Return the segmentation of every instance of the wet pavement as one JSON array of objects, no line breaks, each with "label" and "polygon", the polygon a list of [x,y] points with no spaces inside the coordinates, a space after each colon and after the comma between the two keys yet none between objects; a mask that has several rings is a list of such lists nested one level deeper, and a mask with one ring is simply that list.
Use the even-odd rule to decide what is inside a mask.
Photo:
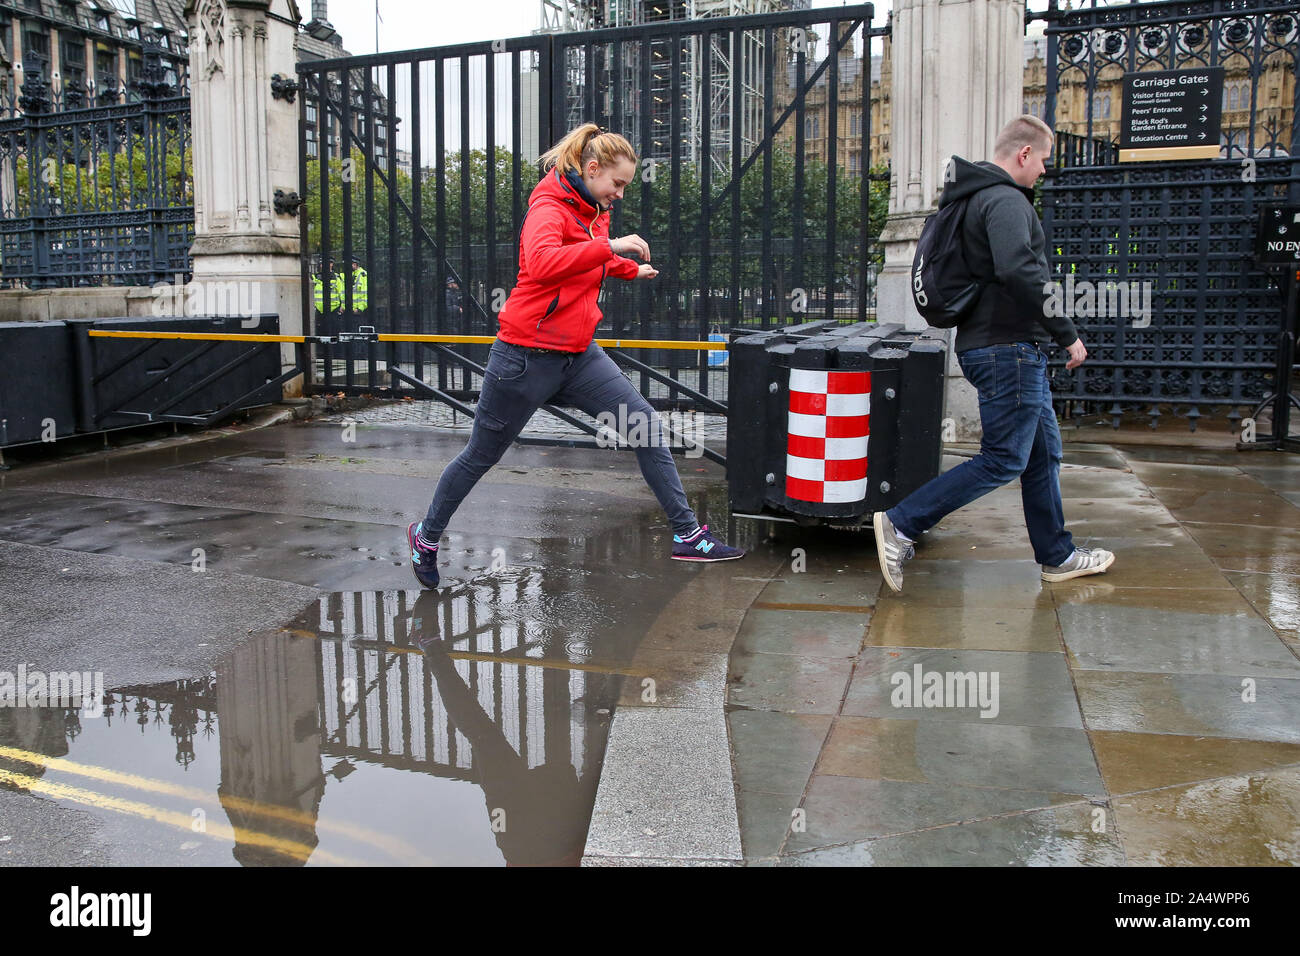
[{"label": "wet pavement", "polygon": [[802,574],[791,559],[753,604],[731,654],[728,713],[744,860],[760,865],[1300,865],[1300,462],[1297,457],[1176,448],[1072,446],[1061,475],[1066,517],[1077,543],[1112,549],[1118,557],[1110,573],[1052,585],[1041,582],[1026,540],[1017,487],[1003,488],[945,519],[925,540],[906,570],[904,594],[883,590],[872,552],[850,536],[803,533],[782,543],[807,551]]},{"label": "wet pavement", "polygon": [[[0,864],[341,865],[366,864],[576,865],[582,857],[611,722],[622,697],[639,695],[646,668],[641,645],[663,607],[706,607],[712,597],[691,583],[707,574],[720,585],[727,574],[667,560],[671,534],[628,452],[515,448],[475,491],[449,529],[439,592],[415,590],[404,535],[406,522],[422,514],[437,476],[465,438],[427,428],[358,426],[350,443],[337,422],[289,425],[194,444],[24,468],[0,475],[0,616],[8,639],[0,670],[103,672],[104,716],[87,715],[80,707],[0,707]],[[680,465],[693,505],[717,525],[727,525],[717,466],[686,459]],[[655,662],[662,701],[670,702],[696,679],[690,653]],[[757,528],[749,523],[732,534],[753,545]]]},{"label": "wet pavement", "polygon": [[1017,488],[1003,489],[950,516],[925,539],[899,597],[883,591],[868,534],[727,520],[722,469],[701,459],[677,459],[693,506],[751,555],[707,569],[667,560],[671,535],[629,452],[516,446],[468,499],[448,530],[438,593],[415,590],[403,533],[465,436],[397,420],[346,429],[341,418],[0,472],[0,621],[7,635],[0,670],[103,672],[104,716],[68,707],[0,708],[0,864],[381,865],[1290,864],[1300,863],[1300,467],[1297,457],[1171,447],[1070,445],[1061,482],[1075,540],[1117,552],[1111,573],[1050,586],[1041,582],[1026,541]]}]

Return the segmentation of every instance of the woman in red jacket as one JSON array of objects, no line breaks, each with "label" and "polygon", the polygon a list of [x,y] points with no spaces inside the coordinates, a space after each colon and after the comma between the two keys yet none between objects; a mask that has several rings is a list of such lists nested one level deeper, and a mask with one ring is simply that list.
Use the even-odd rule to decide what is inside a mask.
[{"label": "woman in red jacket", "polygon": [[[499,315],[500,329],[491,349],[468,446],[444,469],[425,520],[408,526],[414,573],[424,587],[438,586],[437,545],[453,513],[478,480],[496,463],[542,403],[574,406],[593,416],[608,412],[631,432],[650,437],[635,450],[642,473],[663,508],[674,531],[672,559],[710,562],[740,558],[745,553],[718,540],[700,525],[689,506],[655,411],[592,338],[602,317],[596,301],[606,275],[629,280],[655,278],[648,244],[639,235],[609,238],[609,208],[637,172],[637,155],[626,138],[588,123],[574,130],[541,158],[544,176],[532,193],[522,229],[518,281]],[[640,265],[624,255],[630,253],[646,261]]]}]

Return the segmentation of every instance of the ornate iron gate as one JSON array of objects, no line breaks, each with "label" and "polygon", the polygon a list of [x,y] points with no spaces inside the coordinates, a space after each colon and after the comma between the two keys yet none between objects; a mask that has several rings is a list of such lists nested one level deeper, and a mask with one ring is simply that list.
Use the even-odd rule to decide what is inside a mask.
[{"label": "ornate iron gate", "polygon": [[[865,5],[727,18],[675,19],[607,29],[519,38],[300,64],[304,314],[314,315],[314,332],[330,335],[372,325],[378,334],[495,335],[496,314],[515,281],[518,235],[529,195],[538,178],[537,157],[579,122],[592,121],[626,135],[642,159],[642,172],[614,211],[614,235],[637,231],[651,240],[662,274],[651,283],[607,282],[598,337],[701,340],[736,327],[769,328],[809,318],[871,318],[874,304],[870,175],[872,50],[889,28],[871,26],[873,7]],[[488,346],[360,341],[323,345],[315,386],[330,391],[407,394],[427,386],[457,400],[474,396]],[[699,351],[656,349],[634,355],[611,349],[614,358],[638,373],[642,390],[658,408],[725,409],[725,369]],[[314,309],[314,278],[355,258],[369,274],[365,307],[360,309],[353,282],[322,283],[322,307]]]},{"label": "ornate iron gate", "polygon": [[[1049,170],[1043,189],[1043,219],[1053,274],[1105,291],[1109,282],[1151,299],[1147,316],[1132,308],[1075,319],[1091,357],[1082,368],[1066,372],[1062,358],[1051,371],[1053,391],[1065,411],[1106,412],[1117,426],[1125,412],[1146,414],[1155,428],[1164,407],[1186,418],[1193,430],[1200,416],[1219,407],[1233,422],[1274,388],[1275,351],[1283,304],[1277,282],[1251,263],[1255,225],[1261,204],[1300,199],[1300,127],[1295,120],[1300,101],[1300,21],[1294,3],[1271,0],[1182,0],[1062,10],[1053,2],[1042,18],[1047,21],[1045,120],[1058,131],[1055,168]],[[1120,78],[1124,72],[1224,66],[1224,132],[1219,159],[1119,164],[1116,146]]]},{"label": "ornate iron gate", "polygon": [[21,95],[13,100],[0,99],[0,282],[9,287],[43,288],[103,285],[148,285],[190,276],[189,248],[194,239],[191,116],[188,88],[168,68],[155,41],[145,42],[143,70],[130,89],[102,88],[94,103],[82,106],[83,96],[72,89],[59,92],[46,81],[44,60],[29,53]]}]

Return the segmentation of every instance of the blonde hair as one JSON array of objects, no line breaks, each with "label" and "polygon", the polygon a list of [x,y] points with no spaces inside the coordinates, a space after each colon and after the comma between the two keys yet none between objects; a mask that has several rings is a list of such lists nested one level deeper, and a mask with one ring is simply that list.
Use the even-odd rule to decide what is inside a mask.
[{"label": "blonde hair", "polygon": [[1037,148],[1045,148],[1049,153],[1054,140],[1053,130],[1038,117],[1028,114],[1022,114],[1005,125],[995,141],[994,154],[995,159],[1005,158],[1016,153],[1023,147],[1027,145]]},{"label": "blonde hair", "polygon": [[553,147],[540,157],[543,171],[547,172],[556,167],[561,174],[567,174],[571,169],[580,172],[590,160],[596,159],[602,167],[611,166],[621,159],[629,159],[635,164],[638,160],[637,154],[628,140],[620,134],[607,131],[593,123],[585,123],[570,132]]}]

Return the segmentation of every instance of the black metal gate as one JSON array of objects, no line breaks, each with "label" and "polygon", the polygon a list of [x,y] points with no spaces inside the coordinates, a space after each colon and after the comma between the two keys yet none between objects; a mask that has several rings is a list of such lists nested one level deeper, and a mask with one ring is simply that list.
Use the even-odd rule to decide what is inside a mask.
[{"label": "black metal gate", "polygon": [[[327,336],[371,326],[378,335],[495,335],[498,312],[515,280],[520,225],[538,175],[537,157],[578,123],[590,120],[626,135],[641,156],[641,172],[613,213],[612,234],[641,233],[651,242],[662,275],[650,283],[607,282],[598,337],[697,341],[738,328],[761,329],[822,317],[850,321],[874,317],[874,277],[887,177],[870,177],[872,49],[888,28],[873,28],[870,3],[839,8],[728,18],[675,20],[300,64],[304,315],[313,315],[313,333]],[[475,395],[488,345],[366,340],[319,346],[314,387],[335,392],[385,394],[437,393],[462,400]],[[609,351],[639,375],[641,391],[658,407],[725,411],[725,368],[701,350]],[[349,264],[355,259],[368,275],[364,309]],[[328,280],[330,261],[344,278],[337,287]],[[313,281],[321,276],[321,308],[314,303]]]},{"label": "black metal gate", "polygon": [[[1043,191],[1043,219],[1053,273],[1104,292],[1112,282],[1111,302],[1148,294],[1149,313],[1131,307],[1075,319],[1091,355],[1085,366],[1066,372],[1061,358],[1051,372],[1053,391],[1066,412],[1106,413],[1117,427],[1125,412],[1146,414],[1155,428],[1163,409],[1185,417],[1193,430],[1199,417],[1219,407],[1233,421],[1272,390],[1283,301],[1277,281],[1252,263],[1255,226],[1261,204],[1300,199],[1300,128],[1295,121],[1300,102],[1300,22],[1294,2],[1267,0],[1184,0],[1060,10],[1054,0],[1046,14],[1046,91],[1043,118],[1058,131],[1055,168],[1049,169]],[[1116,143],[1121,75],[1126,72],[1224,66],[1223,135],[1218,159],[1119,164]]]}]

